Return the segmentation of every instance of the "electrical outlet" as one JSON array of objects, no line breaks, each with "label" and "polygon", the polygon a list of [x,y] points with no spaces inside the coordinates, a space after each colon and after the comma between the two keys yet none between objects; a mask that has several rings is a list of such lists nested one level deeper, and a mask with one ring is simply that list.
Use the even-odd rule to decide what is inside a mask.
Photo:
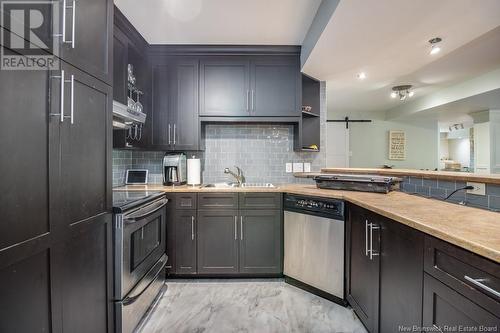
[{"label": "electrical outlet", "polygon": [[311,172],[311,163],[305,163],[303,164],[304,172]]},{"label": "electrical outlet", "polygon": [[470,190],[467,190],[467,193],[471,194],[480,195],[486,195],[486,187],[485,183],[467,182],[467,186],[474,186],[474,189]]},{"label": "electrical outlet", "polygon": [[304,171],[303,167],[303,163],[293,163],[293,171],[294,173],[298,172],[302,172]]},{"label": "electrical outlet", "polygon": [[286,163],[286,173],[292,173],[293,171],[292,167],[292,163]]}]

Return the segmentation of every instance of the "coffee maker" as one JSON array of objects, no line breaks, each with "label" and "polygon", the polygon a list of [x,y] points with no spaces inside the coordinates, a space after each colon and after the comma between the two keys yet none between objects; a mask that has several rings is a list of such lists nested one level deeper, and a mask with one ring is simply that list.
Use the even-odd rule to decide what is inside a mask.
[{"label": "coffee maker", "polygon": [[186,179],[187,175],[186,170],[186,155],[182,153],[166,153],[163,159],[163,185],[182,185],[186,184]]}]

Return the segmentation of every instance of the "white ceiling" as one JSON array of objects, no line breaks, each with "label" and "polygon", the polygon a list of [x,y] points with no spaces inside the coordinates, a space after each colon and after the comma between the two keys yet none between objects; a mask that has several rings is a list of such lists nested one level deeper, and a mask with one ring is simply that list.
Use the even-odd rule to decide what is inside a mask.
[{"label": "white ceiling", "polygon": [[[417,1],[383,0],[374,1],[358,0],[342,0],[337,8],[303,68],[304,72],[314,77],[327,81],[329,114],[335,113],[344,115],[351,112],[382,111],[396,107],[400,102],[389,97],[391,87],[398,84],[413,84],[416,88],[416,98],[471,77],[476,76],[500,66],[500,28],[477,40],[474,40],[500,25],[500,0],[421,0]],[[437,36],[443,38],[442,51],[434,56],[429,55],[429,47],[428,40]],[[367,78],[363,81],[358,80],[355,75],[361,71],[366,72]]]},{"label": "white ceiling", "polygon": [[452,124],[462,123],[468,127],[472,126],[473,122],[473,119],[470,114],[475,112],[493,109],[495,110],[500,109],[500,89],[495,89],[490,91],[448,103],[416,113],[401,118],[401,121],[413,122],[417,120],[428,120],[437,121],[440,125],[441,131],[445,131]]},{"label": "white ceiling", "polygon": [[154,44],[245,44],[274,45],[300,45],[314,17],[321,1],[317,0],[172,0],[150,0],[146,1],[128,0],[115,0],[115,4],[131,22],[149,43]]}]

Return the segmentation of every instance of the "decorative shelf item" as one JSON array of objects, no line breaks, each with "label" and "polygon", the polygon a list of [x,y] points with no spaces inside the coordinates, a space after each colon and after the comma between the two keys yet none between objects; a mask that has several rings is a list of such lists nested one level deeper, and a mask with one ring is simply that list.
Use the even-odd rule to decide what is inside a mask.
[{"label": "decorative shelf item", "polygon": [[302,115],[305,117],[319,117],[320,115],[315,113],[306,111],[302,111]]}]

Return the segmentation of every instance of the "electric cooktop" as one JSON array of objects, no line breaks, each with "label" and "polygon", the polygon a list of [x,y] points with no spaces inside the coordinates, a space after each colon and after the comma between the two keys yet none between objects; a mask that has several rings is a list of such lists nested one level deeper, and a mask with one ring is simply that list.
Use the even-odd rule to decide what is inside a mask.
[{"label": "electric cooktop", "polygon": [[164,195],[164,193],[160,191],[145,191],[113,191],[113,210],[115,213],[119,213],[129,209],[134,208],[140,205],[160,197]]}]

